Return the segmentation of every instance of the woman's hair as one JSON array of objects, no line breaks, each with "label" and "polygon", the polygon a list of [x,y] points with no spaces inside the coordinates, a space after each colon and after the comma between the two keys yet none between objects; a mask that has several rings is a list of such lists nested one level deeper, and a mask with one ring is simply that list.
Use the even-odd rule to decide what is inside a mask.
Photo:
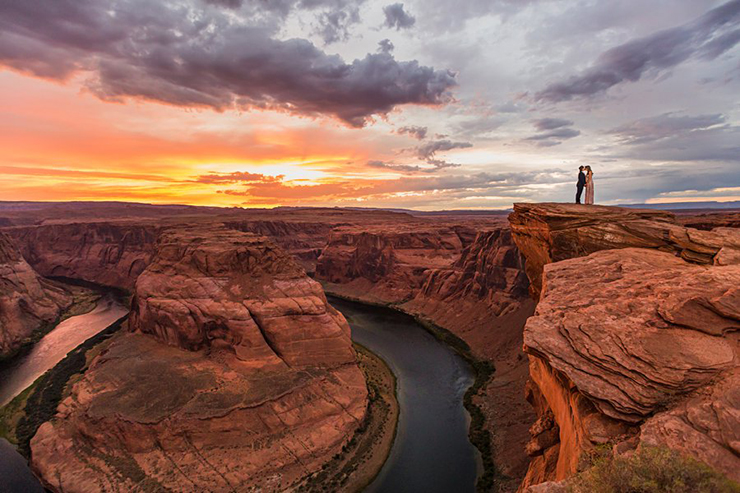
[{"label": "woman's hair", "polygon": [[585,168],[588,172],[593,173],[592,169],[591,169],[590,165],[586,165],[588,166],[585,166]]}]

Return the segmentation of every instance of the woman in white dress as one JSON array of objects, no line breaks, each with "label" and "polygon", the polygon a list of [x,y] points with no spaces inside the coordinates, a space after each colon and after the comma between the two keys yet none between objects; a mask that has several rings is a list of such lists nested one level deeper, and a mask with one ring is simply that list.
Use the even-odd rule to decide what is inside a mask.
[{"label": "woman in white dress", "polygon": [[585,200],[585,204],[590,205],[594,205],[594,193],[593,172],[590,166],[586,166],[586,183],[585,187],[586,189]]}]

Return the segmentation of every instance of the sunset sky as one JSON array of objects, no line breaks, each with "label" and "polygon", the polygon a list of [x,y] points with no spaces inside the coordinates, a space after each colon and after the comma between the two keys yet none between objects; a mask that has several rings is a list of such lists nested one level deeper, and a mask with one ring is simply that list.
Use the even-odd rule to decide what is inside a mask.
[{"label": "sunset sky", "polygon": [[230,206],[326,205],[431,209],[503,209],[518,201],[572,201],[578,165],[589,164],[595,169],[596,201],[605,204],[740,199],[740,0],[408,0],[401,3],[382,0],[0,0],[0,200],[112,200]]}]

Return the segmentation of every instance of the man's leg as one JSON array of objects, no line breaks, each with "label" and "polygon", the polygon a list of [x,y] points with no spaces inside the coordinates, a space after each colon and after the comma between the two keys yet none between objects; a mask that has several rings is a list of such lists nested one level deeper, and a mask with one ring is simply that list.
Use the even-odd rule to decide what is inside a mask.
[{"label": "man's leg", "polygon": [[581,204],[581,198],[583,191],[584,187],[582,186],[577,186],[577,191],[575,204]]}]

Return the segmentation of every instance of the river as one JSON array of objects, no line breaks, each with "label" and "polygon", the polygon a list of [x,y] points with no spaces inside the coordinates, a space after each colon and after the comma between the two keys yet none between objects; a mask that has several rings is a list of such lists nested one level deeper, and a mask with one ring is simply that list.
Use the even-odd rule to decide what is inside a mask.
[{"label": "river", "polygon": [[[468,439],[469,416],[463,406],[463,395],[474,380],[472,370],[457,354],[426,331],[410,317],[382,308],[376,308],[332,298],[331,303],[344,314],[351,326],[353,339],[367,347],[383,358],[397,377],[400,412],[397,435],[388,459],[375,480],[365,491],[372,493],[421,493],[474,492],[476,478],[480,468],[479,454]],[[29,353],[12,366],[0,372],[0,402],[6,403],[59,361],[72,349],[99,332],[125,314],[126,309],[111,296],[105,296],[92,312],[65,320],[43,338]],[[35,492],[43,490],[26,466],[25,461],[8,442],[0,439],[0,491]]]},{"label": "river", "polygon": [[331,298],[330,303],[344,314],[351,326],[353,340],[367,347],[384,359],[397,377],[397,389],[400,412],[397,435],[389,457],[375,481],[368,487],[367,492],[412,493],[459,493],[474,492],[476,478],[481,467],[479,454],[468,438],[469,416],[463,405],[463,395],[474,381],[474,374],[468,364],[446,345],[439,341],[410,317],[385,308],[378,308]]},{"label": "river", "polygon": [[[0,407],[4,406],[41,376],[64,358],[67,353],[106,328],[127,313],[127,309],[114,294],[104,294],[93,310],[85,314],[71,317],[61,322],[35,345],[31,351],[0,371]],[[26,461],[9,442],[0,437],[0,492],[25,493],[45,491],[28,468]]]}]

